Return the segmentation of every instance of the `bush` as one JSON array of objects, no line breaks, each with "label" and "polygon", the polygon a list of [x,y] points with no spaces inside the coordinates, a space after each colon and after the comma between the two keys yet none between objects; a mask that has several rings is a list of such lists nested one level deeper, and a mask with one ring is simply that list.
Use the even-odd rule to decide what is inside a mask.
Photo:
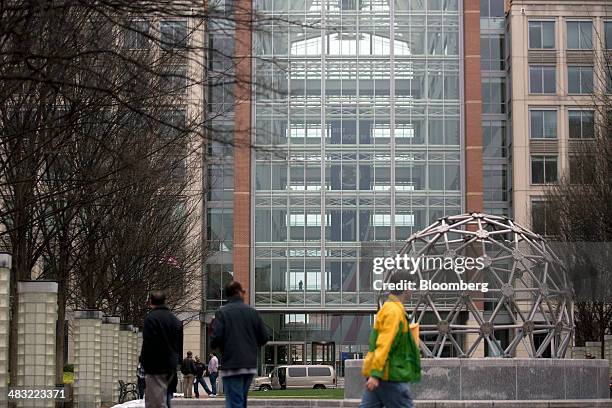
[{"label": "bush", "polygon": [[73,373],[74,371],[74,364],[66,364],[64,367],[63,371],[65,372],[69,372]]}]

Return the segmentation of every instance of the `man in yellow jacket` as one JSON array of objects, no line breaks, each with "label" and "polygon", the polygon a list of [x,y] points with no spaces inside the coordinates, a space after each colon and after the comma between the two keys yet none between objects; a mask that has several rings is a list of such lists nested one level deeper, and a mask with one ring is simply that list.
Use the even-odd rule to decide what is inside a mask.
[{"label": "man in yellow jacket", "polygon": [[[374,326],[369,339],[369,351],[366,356],[362,370],[362,374],[367,378],[366,387],[361,401],[360,408],[379,408],[383,406],[389,408],[412,408],[413,405],[408,382],[419,382],[421,373],[419,349],[410,333],[409,322],[403,304],[409,295],[408,290],[392,290],[387,299],[376,315]],[[404,273],[395,272],[389,281],[396,284],[408,278]]]}]

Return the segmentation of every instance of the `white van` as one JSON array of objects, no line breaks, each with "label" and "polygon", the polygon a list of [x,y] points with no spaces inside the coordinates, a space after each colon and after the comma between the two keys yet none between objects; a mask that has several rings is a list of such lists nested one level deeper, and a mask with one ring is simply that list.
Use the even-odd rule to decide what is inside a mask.
[{"label": "white van", "polygon": [[267,377],[258,377],[253,380],[251,388],[255,390],[266,391],[273,389],[315,388],[314,389],[336,388],[337,384],[335,371],[333,367],[329,365],[284,365],[275,368]]}]

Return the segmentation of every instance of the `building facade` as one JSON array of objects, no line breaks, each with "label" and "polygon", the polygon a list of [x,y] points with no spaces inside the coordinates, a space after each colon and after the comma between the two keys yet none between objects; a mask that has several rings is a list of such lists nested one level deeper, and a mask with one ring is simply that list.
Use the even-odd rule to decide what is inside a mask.
[{"label": "building facade", "polygon": [[[248,289],[249,302],[261,312],[273,338],[260,357],[262,372],[282,363],[336,362],[341,370],[341,360],[364,354],[377,300],[372,281],[371,257],[393,254],[406,238],[441,216],[483,210],[483,163],[480,40],[480,3],[469,0],[266,0],[225,2],[216,10],[227,17],[210,29],[212,74],[231,71],[236,81],[210,89],[210,112],[220,112],[212,127],[211,159],[208,169],[207,231],[216,251],[207,261],[205,276],[205,338],[216,309],[223,303],[222,285],[231,279],[240,280]],[[503,212],[505,203],[501,198],[491,205]],[[218,142],[221,137],[233,138],[233,146]]]},{"label": "building facade", "polygon": [[[274,340],[260,354],[262,372],[282,363],[335,362],[341,370],[343,359],[363,355],[376,306],[376,293],[372,287],[371,257],[393,254],[402,241],[440,216],[477,211],[512,217],[518,222],[546,236],[547,213],[542,199],[546,186],[571,170],[572,154],[578,144],[594,137],[601,110],[593,94],[612,93],[612,11],[606,1],[577,2],[560,0],[507,1],[501,0],[266,0],[252,1],[223,2],[225,12],[235,24],[218,31],[226,50],[211,65],[235,74],[236,81],[211,97],[212,103],[229,111],[212,133],[234,141],[234,147],[213,142],[207,230],[218,252],[208,260],[205,277],[205,335],[215,311],[223,302],[221,286],[232,278],[247,284],[249,301],[261,312]],[[215,66],[231,54],[235,63]],[[482,346],[479,355],[494,355],[487,345]],[[508,346],[505,335],[498,336],[501,347]],[[527,355],[519,346],[517,356]],[[535,344],[545,340],[534,335]]]},{"label": "building facade", "polygon": [[610,66],[612,51],[612,3],[605,1],[591,1],[578,3],[573,1],[547,1],[511,2],[508,18],[511,35],[512,118],[513,140],[512,148],[514,185],[513,194],[515,217],[518,222],[531,226],[537,232],[547,236],[546,219],[552,215],[547,213],[543,198],[547,184],[556,183],[563,174],[572,174],[572,152],[576,152],[580,145],[595,137],[598,122],[603,120],[601,102],[610,98],[600,96],[612,93],[612,72]]}]

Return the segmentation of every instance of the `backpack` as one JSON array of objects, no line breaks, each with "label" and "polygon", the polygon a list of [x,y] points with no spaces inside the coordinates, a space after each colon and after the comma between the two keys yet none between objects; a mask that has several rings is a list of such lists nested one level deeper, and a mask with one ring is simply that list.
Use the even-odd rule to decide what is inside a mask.
[{"label": "backpack", "polygon": [[182,362],[180,368],[181,373],[184,375],[188,375],[192,374],[190,368],[190,360],[189,358],[185,358]]}]

